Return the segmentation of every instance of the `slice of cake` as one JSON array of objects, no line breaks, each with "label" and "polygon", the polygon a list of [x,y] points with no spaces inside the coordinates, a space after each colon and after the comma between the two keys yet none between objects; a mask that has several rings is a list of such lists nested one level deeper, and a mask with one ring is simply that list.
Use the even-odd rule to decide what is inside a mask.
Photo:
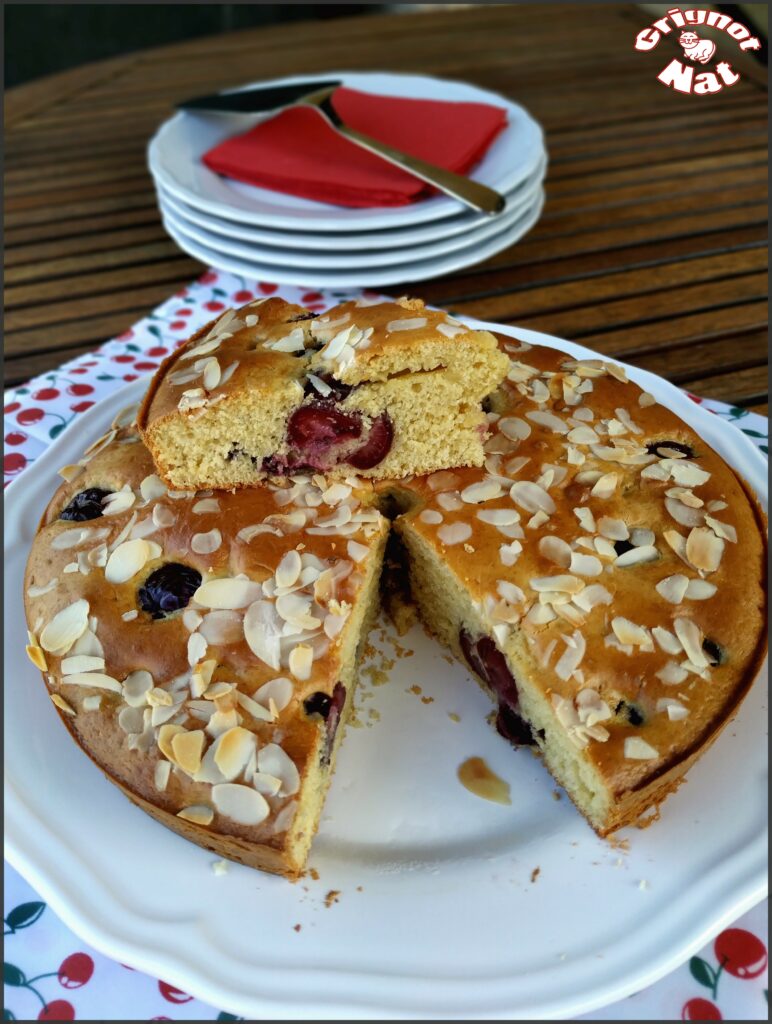
[{"label": "slice of cake", "polygon": [[515,743],[531,743],[599,835],[634,822],[671,792],[731,718],[755,677],[765,652],[765,537],[763,517],[732,470],[692,429],[626,378],[621,366],[600,361],[580,362],[555,349],[531,348],[501,335],[501,345],[514,357],[507,382],[495,398],[485,468],[445,471],[389,488],[410,508],[395,524],[407,549],[412,588],[422,619],[437,637],[463,659],[495,703],[498,731]]},{"label": "slice of cake", "polygon": [[25,586],[30,658],[43,673],[52,700],[77,744],[129,798],[162,823],[209,850],[254,867],[293,876],[302,869],[316,828],[355,688],[357,656],[375,608],[388,523],[368,502],[373,496],[346,483],[301,475],[253,490],[207,494],[169,490],[156,474],[149,453],[131,429],[119,428],[100,439],[80,464],[71,468],[47,508],[29,558]]},{"label": "slice of cake", "polygon": [[454,466],[482,465],[487,425],[481,402],[503,379],[509,362],[489,332],[472,331],[444,313],[427,309],[420,300],[346,302],[319,317],[272,297],[230,312],[198,333],[163,364],[154,378],[140,412],[139,427],[161,475],[172,487],[219,489],[253,485],[266,477],[301,472],[322,472],[330,476],[402,477]]}]

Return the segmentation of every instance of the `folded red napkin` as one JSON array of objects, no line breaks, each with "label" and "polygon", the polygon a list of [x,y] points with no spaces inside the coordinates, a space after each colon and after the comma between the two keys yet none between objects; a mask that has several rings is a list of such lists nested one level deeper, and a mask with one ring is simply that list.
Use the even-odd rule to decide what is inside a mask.
[{"label": "folded red napkin", "polygon": [[[351,207],[394,206],[412,203],[432,190],[421,180],[346,140],[328,124],[322,115],[308,107],[293,107],[237,136],[228,139],[208,151],[202,159],[211,170],[243,182],[310,199]],[[506,110],[485,104],[401,98],[373,95],[340,86],[333,96],[334,106],[344,123],[396,148],[457,173],[466,173],[481,158],[506,121]]]}]

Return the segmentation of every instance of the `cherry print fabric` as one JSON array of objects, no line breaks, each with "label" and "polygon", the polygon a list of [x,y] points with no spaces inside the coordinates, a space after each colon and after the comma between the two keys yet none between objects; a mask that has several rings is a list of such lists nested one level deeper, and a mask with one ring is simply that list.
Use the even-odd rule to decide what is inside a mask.
[{"label": "cherry print fabric", "polygon": [[[153,372],[164,357],[193,332],[224,309],[271,293],[318,311],[367,291],[332,292],[249,281],[209,269],[196,281],[172,297],[138,323],[91,354],[83,355],[5,394],[4,433],[4,481],[6,485],[23,473],[65,429],[78,429],[79,416],[98,401],[139,376]],[[226,1009],[208,1006],[166,981],[152,978],[103,956],[73,934],[14,869],[5,864],[4,947],[4,1020],[240,1020]],[[645,990],[579,1020],[767,1020],[767,981],[768,905],[766,900],[722,932],[687,963]],[[689,396],[742,431],[765,453],[768,449],[768,422],[764,417],[711,400]]]}]

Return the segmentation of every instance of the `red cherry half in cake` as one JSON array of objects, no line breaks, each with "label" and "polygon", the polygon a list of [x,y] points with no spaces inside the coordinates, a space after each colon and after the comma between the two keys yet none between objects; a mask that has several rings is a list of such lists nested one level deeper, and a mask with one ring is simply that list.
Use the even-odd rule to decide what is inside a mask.
[{"label": "red cherry half in cake", "polygon": [[391,449],[393,438],[393,428],[390,418],[387,413],[383,413],[373,421],[367,440],[360,448],[347,456],[346,461],[356,469],[363,470],[372,468],[382,461]]},{"label": "red cherry half in cake", "polygon": [[534,741],[531,729],[519,713],[519,698],[516,683],[504,656],[490,637],[482,636],[476,640],[463,628],[459,634],[459,642],[468,664],[493,690],[499,698],[496,726],[500,734],[514,744],[532,745]]},{"label": "red cherry half in cake", "polygon": [[292,415],[288,423],[287,434],[289,443],[300,452],[321,452],[337,443],[358,438],[361,434],[361,418],[341,412],[330,405],[323,405],[319,402],[299,407]]}]

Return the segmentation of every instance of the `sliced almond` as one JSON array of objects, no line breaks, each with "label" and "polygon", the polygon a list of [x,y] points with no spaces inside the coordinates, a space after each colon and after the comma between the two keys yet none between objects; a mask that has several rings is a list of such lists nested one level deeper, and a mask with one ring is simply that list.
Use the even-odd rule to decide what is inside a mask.
[{"label": "sliced almond", "polygon": [[547,491],[532,481],[515,481],[510,490],[510,495],[513,501],[526,511],[532,514],[541,511],[549,515],[555,512],[555,503]]},{"label": "sliced almond", "polygon": [[304,681],[310,678],[314,657],[313,648],[306,644],[297,644],[290,653],[288,661],[288,666],[291,673],[297,680]]},{"label": "sliced almond", "polygon": [[254,826],[259,824],[267,818],[270,812],[270,808],[264,797],[253,788],[238,784],[230,783],[223,783],[212,786],[212,797],[216,810],[225,817],[245,826]]},{"label": "sliced almond", "polygon": [[200,606],[205,608],[229,610],[243,608],[258,600],[262,594],[262,588],[260,584],[248,579],[226,577],[228,578],[216,578],[203,583],[197,590],[193,596],[194,601]]},{"label": "sliced almond", "polygon": [[280,641],[282,633],[282,624],[277,614],[275,606],[270,601],[260,600],[252,603],[247,609],[243,624],[244,636],[249,647],[258,658],[275,670],[280,669]]},{"label": "sliced almond", "polygon": [[659,552],[655,546],[647,545],[648,546],[634,547],[616,558],[614,565],[619,568],[626,568],[635,565],[657,560],[659,557]]},{"label": "sliced almond", "polygon": [[419,520],[429,525],[438,525],[443,522],[444,517],[441,513],[433,509],[425,509],[418,515]]},{"label": "sliced almond", "polygon": [[26,645],[26,652],[29,659],[42,673],[48,671],[48,667],[44,652],[40,647],[35,644]]},{"label": "sliced almond", "polygon": [[148,692],[153,688],[154,682],[151,673],[144,670],[138,670],[128,675],[123,682],[122,689],[122,695],[127,704],[134,707],[143,707],[148,703],[147,698]]},{"label": "sliced almond", "polygon": [[601,476],[594,484],[590,492],[592,496],[603,499],[607,499],[615,493],[619,478],[618,474],[613,473],[609,473]]},{"label": "sliced almond", "polygon": [[444,524],[438,528],[437,535],[439,540],[446,546],[452,546],[468,540],[472,534],[472,527],[467,523],[460,521],[449,524]]},{"label": "sliced almond", "polygon": [[601,574],[603,570],[603,566],[599,559],[592,555],[586,555],[575,551],[571,553],[569,569],[572,574],[583,576],[597,576]]},{"label": "sliced almond", "polygon": [[154,774],[154,783],[155,787],[158,792],[165,792],[171,772],[171,762],[164,760],[156,763]]},{"label": "sliced almond", "polygon": [[461,500],[466,503],[475,504],[497,499],[502,495],[503,489],[500,482],[495,480],[483,480],[470,485],[463,489],[460,494]]},{"label": "sliced almond", "polygon": [[643,760],[652,760],[659,757],[658,751],[640,737],[634,736],[625,738],[624,747],[624,755],[626,759]]},{"label": "sliced almond", "polygon": [[279,563],[275,572],[276,586],[283,588],[293,587],[297,581],[302,569],[302,562],[300,553],[296,550],[290,550],[283,555]]},{"label": "sliced almond", "polygon": [[570,546],[562,539],[552,535],[541,537],[538,545],[538,549],[542,556],[559,566],[567,569],[571,563],[572,553]]},{"label": "sliced almond", "polygon": [[553,592],[575,594],[579,593],[585,586],[584,582],[578,578],[572,575],[559,575],[548,577],[540,577],[534,578],[529,581],[529,585],[531,589],[537,592]]},{"label": "sliced almond", "polygon": [[127,540],[121,544],[112,551],[105,567],[105,578],[108,583],[118,584],[126,582],[140,572],[151,556],[152,550],[150,542],[143,539]]},{"label": "sliced almond", "polygon": [[617,616],[612,619],[611,624],[614,633],[621,644],[635,646],[643,648],[653,646],[649,630],[622,616]]},{"label": "sliced almond", "polygon": [[79,599],[58,612],[42,631],[39,640],[40,647],[50,653],[61,656],[67,653],[74,643],[85,633],[88,628],[89,602],[83,599]]},{"label": "sliced almond", "polygon": [[677,605],[682,602],[687,591],[689,580],[687,577],[681,574],[676,574],[665,578],[657,583],[655,588],[662,598],[672,604]]},{"label": "sliced almond", "polygon": [[666,712],[670,721],[680,721],[686,719],[689,714],[689,710],[680,702],[672,698],[661,698],[657,701],[656,708],[657,712]]},{"label": "sliced almond", "polygon": [[57,693],[51,693],[50,696],[53,703],[63,712],[71,716],[75,716],[76,712],[66,700],[62,696]]},{"label": "sliced almond", "polygon": [[714,596],[717,591],[716,585],[706,580],[700,579],[690,579],[686,591],[686,597],[691,600],[705,600]]},{"label": "sliced almond", "polygon": [[241,727],[237,726],[226,731],[220,736],[217,750],[214,756],[215,763],[226,780],[230,782],[243,772],[256,746],[256,739],[253,733]]},{"label": "sliced almond", "polygon": [[192,805],[179,810],[176,816],[182,819],[198,825],[205,826],[210,825],[214,817],[214,813],[211,808],[204,805]]},{"label": "sliced almond", "polygon": [[691,619],[684,617],[677,617],[674,621],[675,632],[687,656],[692,663],[700,668],[706,668],[710,665],[702,648],[703,634],[698,625]]},{"label": "sliced almond", "polygon": [[687,671],[674,661],[669,660],[663,667],[654,674],[666,685],[679,685],[684,682],[688,675]]},{"label": "sliced almond", "polygon": [[729,524],[724,523],[707,514],[705,517],[705,523],[718,537],[733,543],[737,543],[737,533],[735,527]]},{"label": "sliced almond", "polygon": [[688,560],[696,569],[709,573],[715,572],[719,568],[725,545],[723,540],[710,529],[702,527],[692,529],[686,540],[685,553]]},{"label": "sliced almond", "polygon": [[681,653],[683,649],[680,641],[676,635],[664,627],[656,626],[652,630],[652,634],[660,647],[668,654],[675,655]]},{"label": "sliced almond", "polygon": [[193,534],[191,541],[191,548],[195,553],[205,555],[212,554],[220,548],[222,541],[222,536],[219,529],[215,528],[210,531],[202,533]]},{"label": "sliced almond", "polygon": [[258,753],[257,760],[258,770],[281,780],[282,786],[279,795],[284,797],[293,795],[300,789],[300,777],[296,765],[279,744],[272,743],[261,748]]},{"label": "sliced almond", "polygon": [[102,673],[90,672],[88,673],[74,673],[63,678],[62,682],[67,684],[108,690],[112,692],[121,693],[121,683],[112,677]]}]

